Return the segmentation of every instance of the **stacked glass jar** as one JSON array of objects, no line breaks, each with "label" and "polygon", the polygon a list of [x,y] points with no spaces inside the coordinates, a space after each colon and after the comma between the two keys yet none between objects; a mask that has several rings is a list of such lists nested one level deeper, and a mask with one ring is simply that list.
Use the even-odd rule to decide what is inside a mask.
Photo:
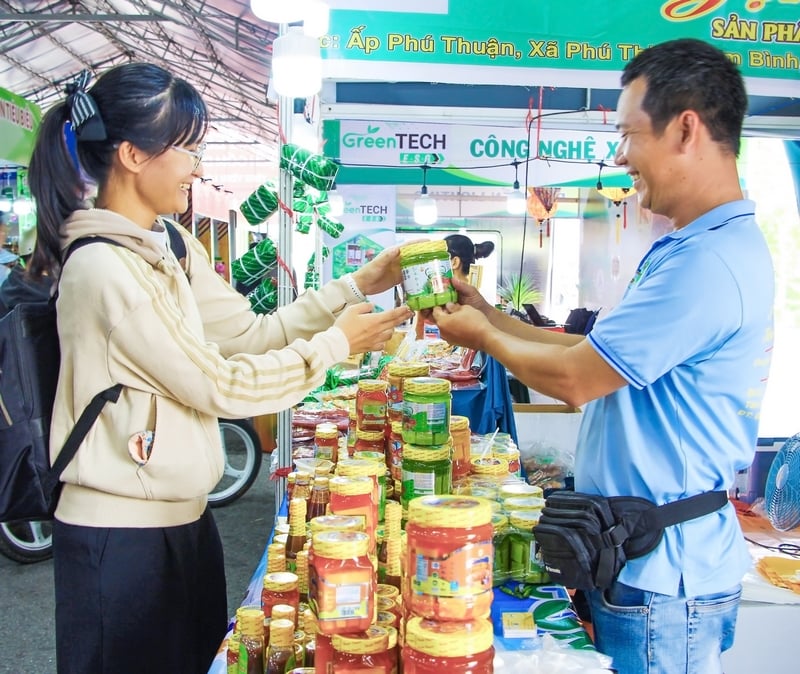
[{"label": "stacked glass jar", "polygon": [[406,553],[404,561],[403,604],[406,610],[402,663],[405,674],[432,674],[443,671],[476,674],[492,674],[494,654],[492,625],[489,619],[493,595],[492,586],[492,503],[483,499],[467,496],[433,495],[411,499],[408,511]]}]

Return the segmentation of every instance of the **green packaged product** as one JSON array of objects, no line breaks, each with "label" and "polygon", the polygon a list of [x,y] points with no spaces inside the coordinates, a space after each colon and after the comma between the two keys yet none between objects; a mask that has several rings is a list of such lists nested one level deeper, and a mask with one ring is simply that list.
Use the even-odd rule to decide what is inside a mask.
[{"label": "green packaged product", "polygon": [[404,442],[424,446],[450,444],[451,386],[448,380],[431,377],[413,377],[404,380],[403,393],[403,411],[402,418]]}]

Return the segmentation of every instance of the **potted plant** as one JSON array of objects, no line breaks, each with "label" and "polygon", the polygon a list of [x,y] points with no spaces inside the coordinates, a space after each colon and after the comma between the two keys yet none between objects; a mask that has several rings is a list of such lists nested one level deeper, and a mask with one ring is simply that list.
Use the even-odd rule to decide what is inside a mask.
[{"label": "potted plant", "polygon": [[501,299],[505,301],[518,311],[525,312],[524,304],[536,304],[541,302],[543,298],[542,292],[538,289],[532,276],[524,274],[510,274],[505,282],[498,287],[498,294]]}]

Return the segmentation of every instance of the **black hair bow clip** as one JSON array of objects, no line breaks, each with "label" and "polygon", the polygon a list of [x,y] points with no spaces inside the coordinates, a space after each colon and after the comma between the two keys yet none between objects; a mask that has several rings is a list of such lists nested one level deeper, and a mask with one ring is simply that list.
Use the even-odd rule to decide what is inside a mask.
[{"label": "black hair bow clip", "polygon": [[83,70],[74,81],[66,85],[65,91],[68,96],[67,103],[70,114],[70,120],[78,141],[102,141],[107,139],[106,129],[96,104],[92,97],[87,93],[86,89],[92,74],[87,70]]}]

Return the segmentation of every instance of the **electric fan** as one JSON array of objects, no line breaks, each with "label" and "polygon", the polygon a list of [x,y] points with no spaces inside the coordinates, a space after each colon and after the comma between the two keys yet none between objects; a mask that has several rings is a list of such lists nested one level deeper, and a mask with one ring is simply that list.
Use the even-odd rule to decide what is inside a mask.
[{"label": "electric fan", "polygon": [[767,516],[774,528],[781,531],[786,531],[800,525],[800,434],[796,434],[785,441],[772,462],[765,486],[765,504]]}]

